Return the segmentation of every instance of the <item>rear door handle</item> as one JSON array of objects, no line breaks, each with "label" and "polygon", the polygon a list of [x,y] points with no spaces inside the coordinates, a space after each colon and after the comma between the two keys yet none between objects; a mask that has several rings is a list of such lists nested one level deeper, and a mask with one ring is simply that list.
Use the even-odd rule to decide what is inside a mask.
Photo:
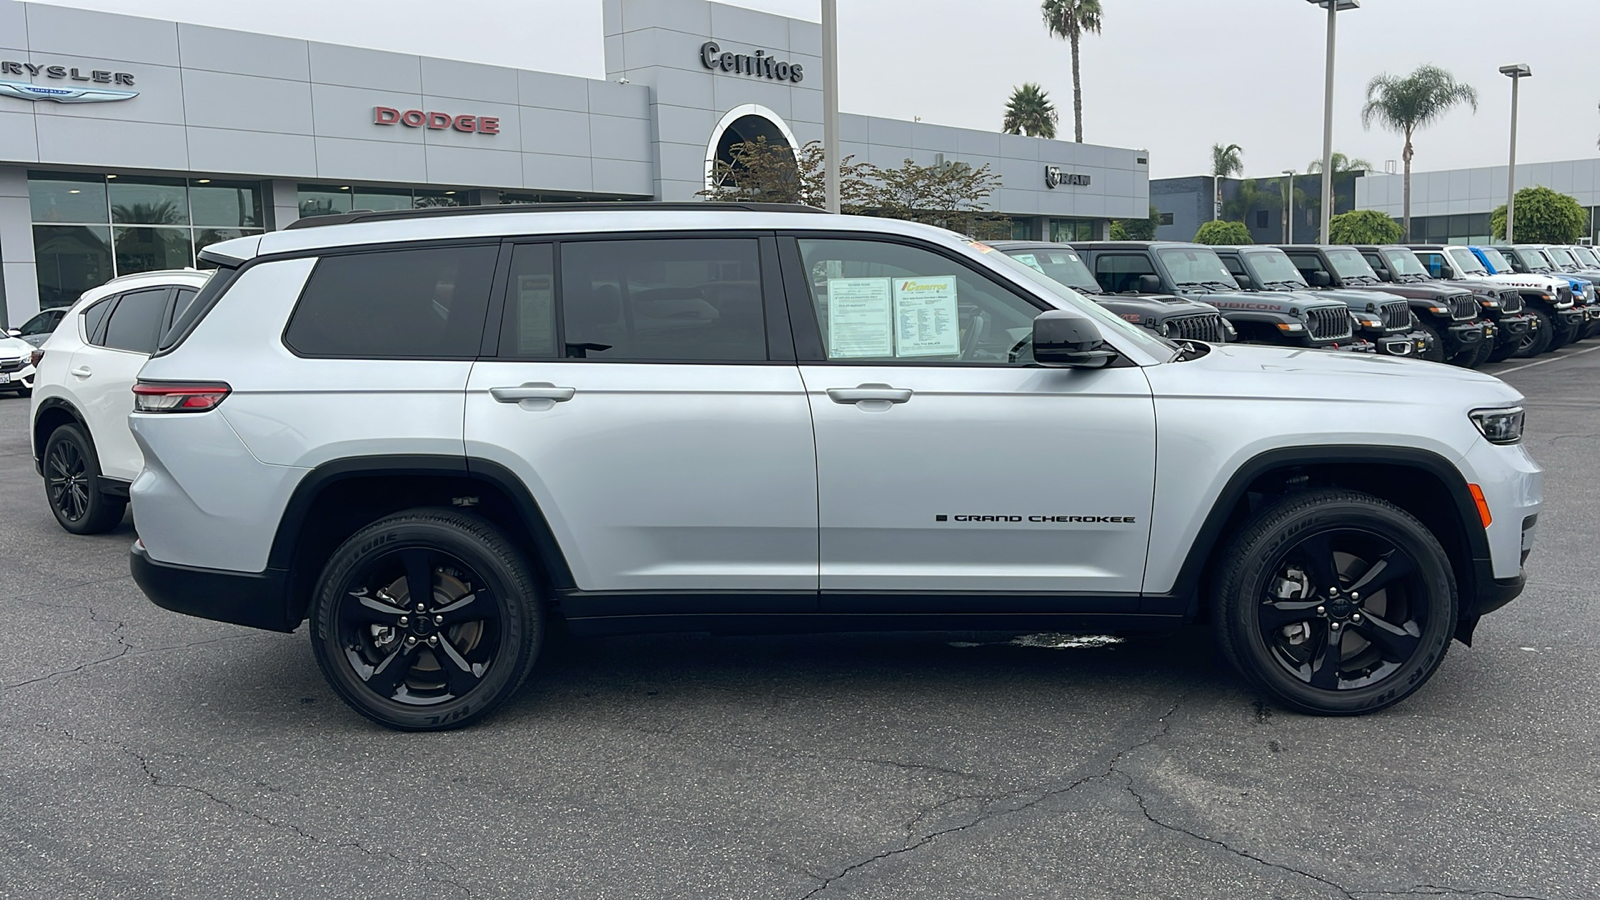
[{"label": "rear door handle", "polygon": [[851,404],[874,401],[895,404],[904,403],[910,400],[913,394],[913,390],[896,388],[886,384],[868,383],[852,388],[827,388],[826,393],[834,402],[842,404]]},{"label": "rear door handle", "polygon": [[575,387],[559,387],[547,382],[532,382],[517,386],[492,387],[488,391],[495,400],[504,403],[517,403],[527,400],[545,400],[557,402],[569,401],[575,394]]},{"label": "rear door handle", "polygon": [[86,366],[80,366],[71,370],[71,374],[80,378],[86,378],[92,376],[92,371],[90,367]]}]

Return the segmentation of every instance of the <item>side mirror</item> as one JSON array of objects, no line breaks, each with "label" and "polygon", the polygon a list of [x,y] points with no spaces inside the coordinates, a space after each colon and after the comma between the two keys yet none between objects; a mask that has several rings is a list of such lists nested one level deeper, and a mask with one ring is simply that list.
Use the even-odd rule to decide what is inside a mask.
[{"label": "side mirror", "polygon": [[8,329],[5,333],[7,337],[16,338],[21,337],[21,333],[19,329]]},{"label": "side mirror", "polygon": [[1332,282],[1331,276],[1326,271],[1318,270],[1310,273],[1308,277],[1308,283],[1314,287],[1329,287]]},{"label": "side mirror", "polygon": [[1161,281],[1158,275],[1146,274],[1138,276],[1137,283],[1137,290],[1141,293],[1160,293],[1162,289]]},{"label": "side mirror", "polygon": [[1045,366],[1091,368],[1101,368],[1110,363],[1117,355],[1115,351],[1101,348],[1103,337],[1097,325],[1090,319],[1076,312],[1065,310],[1052,310],[1041,313],[1033,321],[1033,354],[1036,362]]},{"label": "side mirror", "polygon": [[1254,285],[1253,281],[1248,274],[1240,273],[1233,273],[1233,277],[1242,289],[1247,290],[1254,290]]}]

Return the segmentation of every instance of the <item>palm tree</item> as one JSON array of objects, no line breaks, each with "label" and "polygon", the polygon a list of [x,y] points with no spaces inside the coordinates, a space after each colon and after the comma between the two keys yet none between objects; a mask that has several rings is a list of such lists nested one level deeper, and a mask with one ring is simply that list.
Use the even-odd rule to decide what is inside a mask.
[{"label": "palm tree", "polygon": [[1221,200],[1221,179],[1233,175],[1242,174],[1242,148],[1236,144],[1223,145],[1215,143],[1212,147],[1212,168],[1214,201],[1213,206],[1213,220],[1216,220],[1220,212]]},{"label": "palm tree", "polygon": [[[1369,171],[1374,168],[1371,162],[1358,158],[1348,157],[1342,153],[1336,151],[1331,154],[1332,170],[1336,176],[1359,171]],[[1309,162],[1307,169],[1308,174],[1321,173],[1323,164],[1321,158]]]},{"label": "palm tree", "polygon": [[1248,216],[1259,208],[1282,204],[1281,194],[1276,194],[1262,190],[1255,179],[1247,179],[1240,182],[1235,198],[1225,204],[1224,219],[1246,223]]},{"label": "palm tree", "polygon": [[1002,131],[1009,134],[1025,134],[1031,137],[1055,138],[1058,114],[1047,93],[1036,83],[1024,83],[1021,87],[1015,88],[1007,105]]},{"label": "palm tree", "polygon": [[1406,236],[1410,237],[1411,165],[1414,153],[1412,138],[1415,131],[1436,122],[1452,108],[1463,103],[1477,111],[1477,93],[1470,85],[1458,83],[1450,73],[1434,65],[1423,65],[1408,76],[1399,77],[1382,74],[1372,79],[1367,88],[1367,101],[1362,110],[1363,126],[1369,130],[1373,121],[1404,136],[1402,158],[1404,166],[1403,228]]},{"label": "palm tree", "polygon": [[1080,70],[1080,37],[1086,33],[1101,33],[1102,13],[1100,0],[1042,0],[1041,11],[1049,34],[1067,40],[1071,48],[1074,101],[1074,112],[1075,142],[1083,142],[1081,87]]}]

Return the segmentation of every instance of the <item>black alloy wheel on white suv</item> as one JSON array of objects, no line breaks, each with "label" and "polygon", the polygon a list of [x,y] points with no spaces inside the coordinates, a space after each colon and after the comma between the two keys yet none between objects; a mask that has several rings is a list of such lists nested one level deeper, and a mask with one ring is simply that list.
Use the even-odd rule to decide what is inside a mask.
[{"label": "black alloy wheel on white suv", "polygon": [[1320,490],[1292,494],[1258,514],[1230,543],[1214,585],[1214,624],[1222,652],[1249,682],[1284,704],[1304,712],[1325,715],[1353,715],[1375,711],[1397,703],[1425,683],[1442,660],[1455,629],[1457,604],[1455,582],[1445,550],[1421,522],[1388,501],[1353,491]]},{"label": "black alloy wheel on white suv", "polygon": [[49,505],[59,524],[70,533],[83,535],[101,533],[113,529],[121,522],[128,502],[126,498],[105,494],[99,487],[101,471],[94,448],[81,428],[76,424],[60,426],[50,433],[45,445],[43,456],[44,482]]}]

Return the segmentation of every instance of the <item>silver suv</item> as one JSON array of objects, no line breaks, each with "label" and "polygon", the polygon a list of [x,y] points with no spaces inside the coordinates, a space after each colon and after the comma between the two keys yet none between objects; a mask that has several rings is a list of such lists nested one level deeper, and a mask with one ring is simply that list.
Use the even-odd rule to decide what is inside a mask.
[{"label": "silver suv", "polygon": [[193,615],[290,632],[309,617],[315,654],[333,688],[360,713],[395,729],[456,727],[489,713],[523,683],[552,621],[589,635],[655,630],[1162,629],[1204,619],[1243,676],[1294,709],[1348,715],[1390,706],[1420,686],[1438,666],[1452,636],[1467,642],[1480,616],[1517,597],[1540,503],[1541,471],[1521,447],[1521,395],[1491,376],[1406,360],[1165,339],[1120,318],[1011,257],[938,228],[773,205],[656,204],[352,213],[204,249],[217,271],[141,372],[130,422],[146,466],[130,488],[140,539],[131,552],[135,579],[157,605]]}]

